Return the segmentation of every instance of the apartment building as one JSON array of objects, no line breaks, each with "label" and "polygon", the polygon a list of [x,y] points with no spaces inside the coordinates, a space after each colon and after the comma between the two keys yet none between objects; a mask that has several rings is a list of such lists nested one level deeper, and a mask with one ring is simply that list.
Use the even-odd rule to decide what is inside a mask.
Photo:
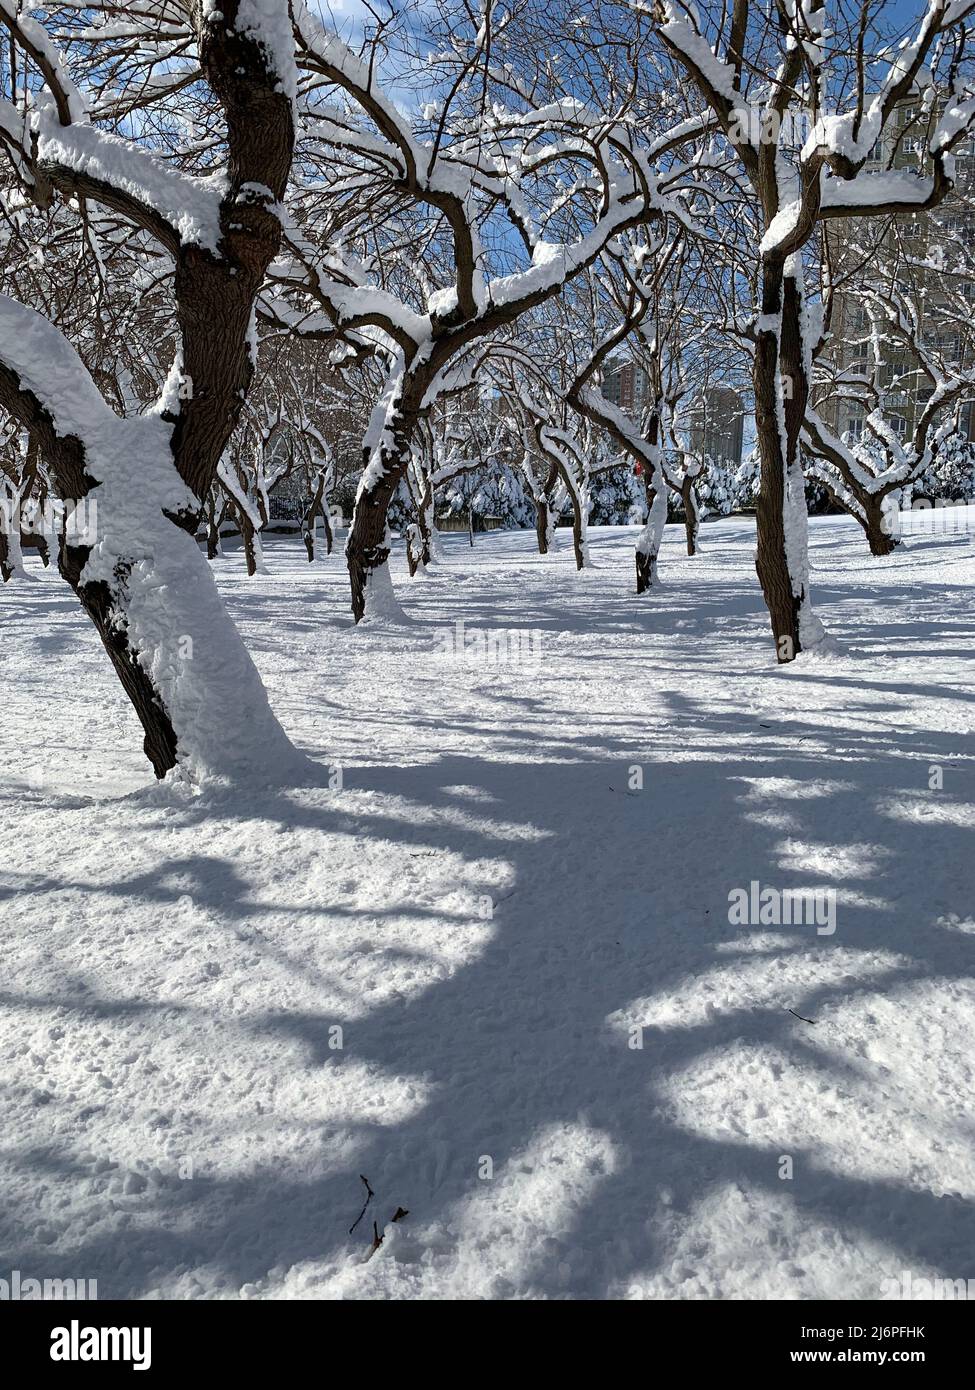
[{"label": "apartment building", "polygon": [[[880,268],[898,239],[910,261],[910,275],[925,304],[929,344],[949,363],[971,366],[972,348],[969,335],[944,322],[944,246],[955,236],[975,251],[975,149],[970,139],[956,154],[955,189],[936,211],[896,216],[889,234],[867,265],[864,260],[862,227],[840,220],[826,225],[830,256],[839,280],[852,271],[853,281],[836,292],[831,325],[832,340],[823,357],[834,376],[835,388],[817,391],[817,407],[832,431],[856,441],[864,430],[865,407],[843,396],[842,384],[873,377],[875,366],[870,316],[856,287],[857,278],[874,264]],[[931,386],[910,351],[884,339],[878,376],[881,408],[889,424],[905,439],[912,435],[918,416],[931,395]],[[926,128],[917,99],[907,99],[898,109],[894,126],[872,167],[917,168],[926,144]],[[959,426],[967,438],[975,441],[975,406],[967,401],[959,409]],[[975,308],[975,280],[958,286]]]},{"label": "apartment building", "polygon": [[[742,396],[736,389],[724,384],[706,386],[698,396],[687,403],[684,412],[686,421],[689,447],[693,453],[736,463],[741,462],[744,433],[744,409]],[[635,422],[641,422],[647,396],[646,376],[641,367],[631,361],[615,359],[608,364],[602,387],[603,396],[614,403]]]}]

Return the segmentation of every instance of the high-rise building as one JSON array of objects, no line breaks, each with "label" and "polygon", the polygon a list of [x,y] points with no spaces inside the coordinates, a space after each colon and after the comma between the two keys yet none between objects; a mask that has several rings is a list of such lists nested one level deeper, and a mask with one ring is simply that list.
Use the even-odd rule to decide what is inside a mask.
[{"label": "high-rise building", "polygon": [[[741,460],[744,430],[744,412],[741,394],[732,387],[722,384],[706,387],[686,409],[690,449],[696,454],[737,463]],[[608,364],[601,393],[638,424],[642,424],[647,398],[647,381],[643,369],[634,362],[615,359]]]},{"label": "high-rise building", "polygon": [[603,396],[614,403],[625,413],[639,423],[646,400],[646,376],[642,368],[634,362],[614,359],[607,365],[602,390]]},{"label": "high-rise building", "polygon": [[741,462],[744,433],[744,409],[741,395],[735,388],[723,384],[716,384],[706,388],[687,408],[689,443],[691,451],[696,455],[737,464]]}]

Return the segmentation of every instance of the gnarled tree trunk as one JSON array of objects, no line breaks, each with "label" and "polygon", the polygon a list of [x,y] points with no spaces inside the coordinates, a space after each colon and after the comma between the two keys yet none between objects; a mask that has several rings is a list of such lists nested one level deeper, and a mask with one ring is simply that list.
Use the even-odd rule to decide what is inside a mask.
[{"label": "gnarled tree trunk", "polygon": [[350,579],[353,615],[357,624],[369,614],[401,617],[389,570],[391,542],[387,519],[389,506],[410,465],[412,443],[421,414],[414,398],[422,396],[423,384],[406,380],[389,409],[378,445],[365,451],[365,469],[357,495],[346,548],[346,556]]}]

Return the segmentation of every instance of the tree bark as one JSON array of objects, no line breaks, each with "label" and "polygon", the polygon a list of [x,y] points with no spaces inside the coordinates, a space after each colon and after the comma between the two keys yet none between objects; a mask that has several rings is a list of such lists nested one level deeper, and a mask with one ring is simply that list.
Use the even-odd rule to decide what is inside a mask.
[{"label": "tree bark", "polygon": [[61,573],[77,595],[84,610],[93,623],[112,664],[144,730],[143,749],[158,779],[163,777],[176,765],[178,740],[171,718],[151,678],[131,648],[125,626],[119,622],[119,613],[107,585],[101,582],[84,584],[79,580],[89,554],[88,548],[63,546],[59,566]]},{"label": "tree bark", "polygon": [[890,532],[884,524],[883,498],[877,494],[871,494],[860,499],[864,512],[863,517],[858,519],[866,534],[871,555],[878,557],[884,557],[893,553],[900,543],[899,538]]},{"label": "tree bark", "polygon": [[553,529],[552,504],[552,497],[558,478],[558,464],[550,459],[547,474],[541,492],[533,497],[536,510],[536,536],[539,555],[545,555],[549,553]]},{"label": "tree bark", "polygon": [[573,521],[572,526],[574,555],[578,572],[586,567],[587,560],[586,553],[585,519],[581,500],[575,488],[569,487],[569,492],[573,515]]},{"label": "tree bark", "polygon": [[572,529],[574,556],[578,572],[582,571],[588,564],[587,527],[588,518],[586,504],[580,489],[571,475],[569,466],[560,459],[557,463],[558,474],[561,478],[569,497],[572,510]]},{"label": "tree bark", "polygon": [[409,574],[413,578],[418,570],[426,568],[432,562],[433,548],[430,515],[433,503],[432,479],[428,475],[424,482],[423,494],[415,509],[415,515],[408,532],[407,555]]},{"label": "tree bark", "polygon": [[687,554],[690,558],[698,554],[699,517],[699,506],[694,477],[685,475],[681,482],[681,495],[684,514]]},{"label": "tree bark", "polygon": [[207,551],[208,559],[212,561],[217,558],[220,553],[220,540],[218,527],[211,515],[207,525]]},{"label": "tree bark", "polygon": [[245,560],[248,577],[254,577],[258,569],[255,541],[256,531],[249,517],[243,508],[237,507],[238,519],[245,555]]},{"label": "tree bark", "polygon": [[309,562],[313,562],[316,557],[316,544],[315,529],[317,516],[321,515],[325,526],[327,545],[327,553],[331,554],[332,544],[332,536],[325,509],[322,505],[326,479],[326,475],[321,473],[315,490],[310,499],[302,520],[302,534]]},{"label": "tree bark", "polygon": [[[805,563],[804,486],[799,458],[799,436],[808,396],[808,381],[802,347],[801,321],[802,297],[795,277],[785,275],[782,261],[773,258],[763,263],[762,318],[780,321],[780,332],[763,327],[757,334],[754,367],[757,439],[761,464],[760,490],[757,499],[757,538],[756,567],[770,619],[778,662],[792,661],[801,649],[800,612],[806,597],[803,574],[793,574],[793,567]],[[792,533],[787,537],[787,517]]]},{"label": "tree bark", "polygon": [[[62,540],[58,560],[60,574],[71,587],[94,626],[144,730],[144,750],[158,778],[163,776],[176,764],[177,739],[173,724],[157,689],[129,643],[127,628],[105,582],[85,583],[81,578],[91,552],[88,546],[73,546]],[[59,433],[49,412],[11,369],[0,362],[0,402],[25,425],[47,462],[62,499],[83,500],[92,492],[93,480],[86,471],[84,446],[77,437]]]},{"label": "tree bark", "polygon": [[548,552],[549,518],[549,503],[546,497],[542,496],[535,499],[536,511],[536,521],[535,525],[538,553],[545,556]]},{"label": "tree bark", "polygon": [[[414,408],[404,408],[401,403],[391,409],[378,449],[365,459],[367,471],[357,495],[346,548],[354,619],[357,624],[367,615],[372,595],[375,604],[385,607],[395,603],[388,567],[390,541],[387,518],[389,506],[409,466],[413,436],[419,420],[419,411]],[[404,394],[415,394],[415,387],[404,389]]]},{"label": "tree bark", "polygon": [[8,539],[8,533],[4,526],[0,526],[0,577],[5,583],[9,582],[18,571],[13,551]]},{"label": "tree bark", "polygon": [[637,544],[635,555],[637,596],[650,591],[658,582],[658,556],[667,509],[666,488],[659,452],[661,422],[658,409],[653,409],[648,422],[646,442],[648,450],[647,460],[641,460],[644,470],[644,482],[647,505],[647,520]]}]

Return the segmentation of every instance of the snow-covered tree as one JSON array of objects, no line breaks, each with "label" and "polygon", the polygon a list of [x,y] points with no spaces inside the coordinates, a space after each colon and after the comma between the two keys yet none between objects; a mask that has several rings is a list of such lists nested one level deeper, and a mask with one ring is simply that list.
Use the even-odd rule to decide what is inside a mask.
[{"label": "snow-covered tree", "polygon": [[[888,555],[898,543],[898,535],[886,516],[932,468],[945,440],[956,432],[959,403],[975,398],[975,340],[968,301],[953,290],[950,281],[926,263],[920,275],[902,229],[895,224],[866,268],[847,284],[847,297],[854,297],[864,325],[859,339],[864,352],[848,364],[834,356],[819,361],[825,399],[845,413],[855,407],[860,430],[856,437],[833,430],[810,400],[803,432],[808,456],[807,472],[863,527],[872,555]],[[890,402],[897,394],[916,403],[913,420],[892,410]]]},{"label": "snow-covered tree", "polygon": [[[649,6],[677,73],[694,81],[722,136],[739,160],[759,228],[750,252],[758,300],[753,323],[756,427],[761,466],[758,518],[757,568],[769,612],[778,661],[788,661],[824,635],[810,603],[806,512],[800,441],[810,390],[811,360],[822,331],[821,309],[807,292],[804,259],[818,226],[826,220],[876,217],[878,208],[901,212],[936,206],[952,186],[952,152],[975,118],[975,99],[961,77],[968,19],[975,11],[975,0],[929,0],[902,42],[882,37],[880,5],[866,0],[850,15],[819,0],[775,0],[771,10],[750,0],[693,5],[682,0],[653,0]],[[924,132],[922,169],[895,168],[886,137],[901,102],[915,93],[931,117]]]},{"label": "snow-covered tree", "polygon": [[[296,69],[286,0],[229,0],[217,11],[198,0],[185,6],[153,0],[128,13],[122,25],[93,9],[94,24],[61,26],[57,9],[29,14],[11,0],[1,0],[0,19],[13,55],[0,105],[0,149],[25,195],[41,210],[58,201],[82,218],[96,208],[138,235],[171,282],[175,357],[163,389],[148,413],[122,415],[101,391],[71,342],[47,313],[9,294],[0,294],[0,406],[26,431],[43,461],[50,484],[72,513],[90,498],[97,503],[97,531],[90,543],[62,545],[59,566],[96,628],[145,731],[145,751],[159,777],[179,763],[189,773],[285,775],[302,763],[273,717],[259,676],[218,596],[209,568],[192,536],[253,376],[252,328],[255,299],[280,242],[279,208],[285,196],[294,146]],[[163,133],[194,82],[202,134],[192,149],[175,152]]]},{"label": "snow-covered tree", "polygon": [[[557,296],[592,265],[614,239],[649,219],[666,203],[666,179],[654,167],[655,154],[690,140],[699,128],[693,125],[645,146],[636,133],[625,81],[607,81],[604,91],[574,91],[551,66],[519,78],[517,48],[506,51],[506,15],[494,0],[485,0],[474,21],[453,12],[440,51],[421,55],[428,99],[411,115],[385,91],[377,47],[387,41],[386,28],[357,56],[299,5],[295,11],[303,89],[303,167],[320,171],[320,184],[308,177],[274,275],[277,297],[271,312],[294,332],[371,351],[383,370],[383,387],[363,443],[364,466],[347,548],[354,615],[361,620],[372,598],[385,605],[394,602],[388,572],[387,508],[409,468],[418,424],[441,397],[470,385],[481,370],[487,341]],[[631,48],[607,47],[604,62],[624,62],[635,72],[648,26],[632,15],[625,20]],[[339,168],[345,205],[325,196]],[[565,34],[565,45],[585,44],[585,35]],[[595,64],[601,51],[590,45],[586,56]],[[502,224],[515,234],[498,238]]]}]

